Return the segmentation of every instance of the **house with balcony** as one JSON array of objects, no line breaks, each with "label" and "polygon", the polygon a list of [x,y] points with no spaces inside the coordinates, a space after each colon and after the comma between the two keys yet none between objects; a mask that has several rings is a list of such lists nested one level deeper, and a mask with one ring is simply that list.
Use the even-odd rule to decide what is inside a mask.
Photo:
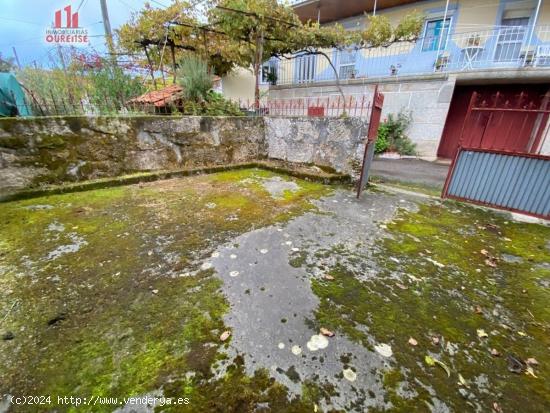
[{"label": "house with balcony", "polygon": [[[345,95],[353,100],[373,93],[376,84],[385,95],[383,116],[403,110],[411,112],[413,120],[408,135],[416,144],[420,156],[431,159],[439,158],[450,159],[455,154],[471,96],[474,91],[491,99],[497,92],[500,99],[514,100],[519,94],[539,103],[545,99],[550,86],[550,0],[422,0],[304,0],[292,2],[294,9],[302,21],[318,21],[324,25],[339,23],[349,30],[362,30],[368,22],[364,14],[383,14],[394,24],[411,11],[420,12],[424,16],[423,30],[416,41],[394,43],[387,47],[361,49],[352,47],[344,50],[324,50],[336,71],[323,55],[299,55],[291,60],[272,59],[265,64],[265,70],[275,72],[277,81],[269,90],[269,100],[276,101],[303,99],[338,99],[339,93],[336,83],[337,79]],[[550,143],[540,138],[537,146],[533,148],[527,127],[515,138],[506,138],[521,150],[540,153],[548,151]]]}]

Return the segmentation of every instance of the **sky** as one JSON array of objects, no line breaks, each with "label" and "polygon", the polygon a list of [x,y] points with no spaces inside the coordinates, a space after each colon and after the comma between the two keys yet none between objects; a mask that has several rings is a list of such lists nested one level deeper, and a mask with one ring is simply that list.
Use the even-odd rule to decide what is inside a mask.
[{"label": "sky", "polygon": [[[79,8],[79,26],[86,28],[90,37],[90,45],[100,52],[105,52],[105,43],[101,9],[99,0],[0,0],[0,52],[3,58],[13,56],[12,46],[16,48],[17,54],[22,65],[32,65],[34,60],[39,65],[47,66],[50,61],[49,54],[53,56],[56,51],[55,47],[45,42],[45,31],[52,26],[55,11],[71,5],[73,12]],[[107,0],[108,11],[111,24],[113,30],[119,27],[130,18],[132,13],[142,8],[147,1],[154,7],[161,7],[169,4],[171,0]]]}]

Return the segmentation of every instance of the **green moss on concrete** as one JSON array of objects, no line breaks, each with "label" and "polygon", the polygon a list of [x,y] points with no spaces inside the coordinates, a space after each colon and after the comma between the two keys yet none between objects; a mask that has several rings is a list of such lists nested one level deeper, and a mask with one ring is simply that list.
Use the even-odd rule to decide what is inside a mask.
[{"label": "green moss on concrete", "polygon": [[[334,330],[371,349],[375,343],[389,343],[396,359],[383,374],[387,401],[392,403],[392,411],[421,411],[431,404],[434,397],[444,402],[454,411],[469,411],[477,406],[484,411],[490,411],[495,400],[506,411],[545,411],[550,403],[548,384],[550,377],[549,336],[550,268],[550,228],[538,225],[508,222],[500,215],[452,203],[421,205],[418,212],[400,212],[394,221],[387,225],[389,235],[376,250],[373,265],[378,271],[377,277],[366,279],[350,265],[347,259],[353,252],[333,252],[341,257],[340,264],[332,268],[333,281],[314,280],[311,286],[320,299],[315,324]],[[508,354],[523,360],[534,357],[540,364],[533,367],[537,378],[524,374],[515,374],[508,370]],[[441,368],[427,366],[423,360],[428,353],[450,366],[451,378]],[[414,394],[404,398],[397,390],[403,384]],[[488,257],[496,257],[496,267],[492,267],[486,261]],[[467,381],[468,387],[459,385],[458,373]],[[490,337],[478,337],[477,329],[483,329]],[[418,341],[417,347],[407,343],[411,336]],[[499,358],[490,354],[493,348],[501,354]]]},{"label": "green moss on concrete", "polygon": [[67,138],[62,136],[51,135],[49,136],[42,136],[36,143],[36,147],[40,149],[57,149],[66,146]]},{"label": "green moss on concrete", "polygon": [[403,190],[425,194],[431,196],[440,197],[443,187],[441,186],[436,186],[418,183],[416,182],[410,182],[391,179],[385,178],[378,176],[370,176],[369,181],[376,185],[379,184],[390,189],[394,188],[398,190]]},{"label": "green moss on concrete", "polygon": [[[257,170],[242,170],[76,193],[57,195],[0,204],[3,219],[0,225],[0,314],[10,313],[0,328],[14,333],[14,339],[0,342],[1,393],[127,397],[140,395],[160,389],[170,396],[192,395],[188,411],[252,411],[256,403],[267,402],[283,411],[312,411],[311,401],[288,400],[286,388],[260,372],[250,378],[237,363],[225,376],[214,378],[210,367],[223,358],[219,336],[226,328],[222,320],[228,305],[220,290],[220,280],[210,271],[201,270],[201,265],[217,245],[252,229],[286,220],[314,208],[310,201],[330,192],[324,185],[295,180],[302,194],[294,199],[272,198],[257,182],[273,173]],[[94,406],[78,411],[113,411],[113,406]],[[28,406],[20,406],[14,411],[35,411]]]}]

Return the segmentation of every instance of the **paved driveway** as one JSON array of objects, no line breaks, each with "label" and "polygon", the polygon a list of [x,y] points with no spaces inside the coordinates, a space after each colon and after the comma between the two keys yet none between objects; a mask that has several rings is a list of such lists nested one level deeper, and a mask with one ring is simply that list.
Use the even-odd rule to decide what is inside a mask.
[{"label": "paved driveway", "polygon": [[418,184],[424,186],[442,189],[446,178],[449,166],[432,162],[425,161],[417,159],[402,159],[398,160],[392,159],[381,159],[379,158],[374,160],[371,170],[371,175],[379,177],[388,180],[393,180],[402,182]]}]

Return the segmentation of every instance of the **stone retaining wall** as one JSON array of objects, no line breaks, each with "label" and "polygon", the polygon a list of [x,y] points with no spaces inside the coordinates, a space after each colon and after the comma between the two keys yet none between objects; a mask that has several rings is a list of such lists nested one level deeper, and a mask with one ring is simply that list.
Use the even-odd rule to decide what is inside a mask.
[{"label": "stone retaining wall", "polygon": [[330,118],[279,117],[265,117],[266,137],[269,157],[292,162],[309,163],[333,168],[338,172],[355,175],[363,157],[365,140],[368,130],[368,125],[365,121],[358,118],[344,118],[340,119]]},{"label": "stone retaining wall", "polygon": [[135,172],[244,162],[267,157],[264,133],[264,124],[261,118],[248,118],[166,117],[60,117],[28,119],[0,119],[0,192],[36,187],[42,184],[53,184],[106,177],[112,177]]},{"label": "stone retaining wall", "polygon": [[45,185],[117,176],[143,171],[156,171],[240,163],[270,158],[323,165],[348,174],[353,172],[351,159],[361,158],[367,125],[360,119],[229,117],[176,117],[141,116],[137,117],[64,117],[0,119],[0,195]]}]

